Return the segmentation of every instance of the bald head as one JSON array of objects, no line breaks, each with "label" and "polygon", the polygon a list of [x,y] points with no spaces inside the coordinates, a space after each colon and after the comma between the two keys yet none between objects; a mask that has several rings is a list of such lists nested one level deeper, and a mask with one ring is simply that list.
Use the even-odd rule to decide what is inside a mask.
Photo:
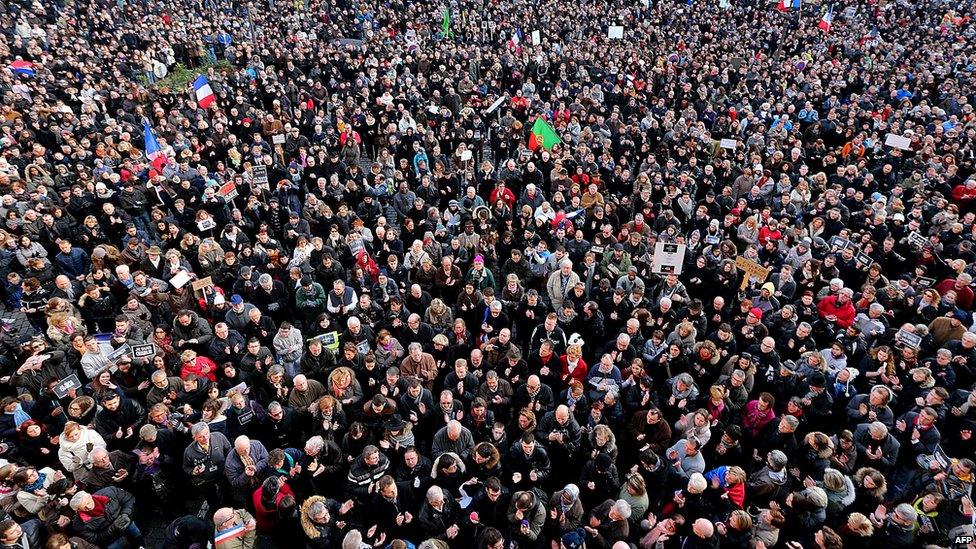
[{"label": "bald head", "polygon": [[234,446],[239,455],[245,455],[249,452],[250,446],[250,439],[245,435],[241,435],[235,439]]},{"label": "bald head", "polygon": [[213,520],[215,524],[219,529],[221,525],[230,520],[234,517],[234,512],[232,508],[228,507],[224,507],[217,510],[214,514]]}]

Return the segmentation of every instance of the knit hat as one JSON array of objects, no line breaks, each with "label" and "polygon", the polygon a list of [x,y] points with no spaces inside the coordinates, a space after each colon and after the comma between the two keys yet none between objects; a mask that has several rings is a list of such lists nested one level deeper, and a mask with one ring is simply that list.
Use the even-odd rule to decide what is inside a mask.
[{"label": "knit hat", "polygon": [[757,318],[757,319],[761,320],[763,315],[763,311],[759,308],[758,307],[754,307],[750,309],[749,314],[751,314]]},{"label": "knit hat", "polygon": [[579,527],[578,529],[570,531],[563,535],[561,540],[563,546],[567,549],[579,549],[585,547],[585,530]]}]

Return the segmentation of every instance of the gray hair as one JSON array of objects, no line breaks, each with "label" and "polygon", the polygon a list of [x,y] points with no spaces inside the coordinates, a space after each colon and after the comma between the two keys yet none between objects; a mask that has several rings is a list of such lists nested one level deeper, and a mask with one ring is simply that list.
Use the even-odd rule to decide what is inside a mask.
[{"label": "gray hair", "polygon": [[632,511],[631,505],[626,500],[622,499],[618,499],[614,504],[613,509],[625,520],[629,519],[631,515]]},{"label": "gray hair", "polygon": [[428,490],[426,494],[427,501],[434,500],[443,500],[444,496],[443,490],[439,487],[433,484]]},{"label": "gray hair", "polygon": [[70,500],[69,505],[71,509],[76,511],[80,505],[86,501],[89,496],[87,492],[80,490],[74,494]]},{"label": "gray hair", "polygon": [[342,549],[362,549],[363,535],[357,530],[350,530],[343,539],[341,546]]},{"label": "gray hair", "polygon": [[703,491],[708,487],[708,482],[702,474],[698,472],[695,472],[690,475],[688,483],[688,487],[699,492]]},{"label": "gray hair", "polygon": [[306,518],[313,519],[322,514],[327,512],[327,508],[323,501],[317,501],[312,503],[306,511]]},{"label": "gray hair", "polygon": [[269,283],[273,282],[273,280],[270,274],[265,273],[260,275],[258,279],[258,283],[263,285]]},{"label": "gray hair", "polygon": [[191,427],[191,435],[195,437],[196,436],[205,432],[209,432],[210,430],[209,425],[202,421],[195,424]]},{"label": "gray hair", "polygon": [[417,342],[413,342],[408,345],[408,352],[412,352],[415,350],[422,350],[422,346],[421,344]]},{"label": "gray hair", "polygon": [[902,503],[895,507],[894,511],[901,518],[907,522],[914,522],[918,519],[918,514],[916,510],[910,504],[906,503]]},{"label": "gray hair", "polygon": [[277,413],[277,412],[282,410],[282,406],[279,402],[275,401],[275,402],[270,403],[267,409],[268,413]]},{"label": "gray hair", "polygon": [[883,423],[879,421],[875,421],[870,423],[868,429],[870,433],[880,434],[881,437],[887,436],[888,432],[889,432],[887,426]]},{"label": "gray hair", "polygon": [[320,451],[325,446],[323,437],[319,435],[315,435],[307,440],[305,447],[307,449],[311,449],[316,451]]}]

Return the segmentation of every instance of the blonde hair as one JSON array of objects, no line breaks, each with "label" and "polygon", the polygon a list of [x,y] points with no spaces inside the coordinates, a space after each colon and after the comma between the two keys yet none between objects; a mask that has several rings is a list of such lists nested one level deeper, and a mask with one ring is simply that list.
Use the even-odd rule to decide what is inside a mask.
[{"label": "blonde hair", "polygon": [[726,475],[727,477],[731,477],[730,484],[740,484],[746,481],[747,475],[744,469],[738,466],[733,466],[728,468]]},{"label": "blonde hair", "polygon": [[729,518],[729,524],[733,526],[737,530],[748,530],[752,528],[753,522],[752,517],[745,511],[740,509],[732,512]]},{"label": "blonde hair", "polygon": [[81,425],[74,421],[67,421],[63,429],[63,434],[67,436],[81,429]]},{"label": "blonde hair", "polygon": [[331,372],[329,376],[330,385],[333,385],[354,379],[353,373],[351,369],[342,365]]},{"label": "blonde hair", "polygon": [[850,530],[862,537],[869,537],[873,535],[874,527],[866,516],[858,512],[850,513],[847,524],[850,528]]},{"label": "blonde hair", "polygon": [[845,485],[844,476],[840,471],[831,468],[827,468],[824,473],[823,480],[824,486],[833,491],[841,490]]},{"label": "blonde hair", "polygon": [[573,344],[568,346],[566,351],[566,355],[571,358],[578,358],[582,356],[582,350],[580,345],[576,344]]}]

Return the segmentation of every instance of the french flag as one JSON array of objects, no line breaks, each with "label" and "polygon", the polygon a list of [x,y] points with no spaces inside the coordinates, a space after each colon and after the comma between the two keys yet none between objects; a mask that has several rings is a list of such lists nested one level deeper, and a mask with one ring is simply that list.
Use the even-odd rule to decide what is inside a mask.
[{"label": "french flag", "polygon": [[34,76],[36,73],[34,64],[28,61],[20,60],[16,60],[9,64],[8,68],[11,72],[27,76]]},{"label": "french flag", "polygon": [[786,11],[789,9],[800,9],[802,0],[780,0],[776,8],[780,11]]},{"label": "french flag", "polygon": [[832,22],[834,17],[833,6],[831,5],[828,9],[826,13],[822,16],[821,20],[818,24],[819,28],[826,33],[830,32],[832,26]]},{"label": "french flag", "polygon": [[144,118],[143,124],[145,151],[147,157],[151,162],[153,167],[157,172],[161,172],[163,167],[167,164],[167,159],[159,144],[148,120]]},{"label": "french flag", "polygon": [[216,98],[214,93],[206,77],[202,75],[199,75],[193,84],[194,91],[200,108],[206,109],[215,102]]},{"label": "french flag", "polygon": [[519,45],[522,40],[522,34],[520,29],[516,29],[511,38],[510,43],[510,47],[514,49],[519,49]]}]

